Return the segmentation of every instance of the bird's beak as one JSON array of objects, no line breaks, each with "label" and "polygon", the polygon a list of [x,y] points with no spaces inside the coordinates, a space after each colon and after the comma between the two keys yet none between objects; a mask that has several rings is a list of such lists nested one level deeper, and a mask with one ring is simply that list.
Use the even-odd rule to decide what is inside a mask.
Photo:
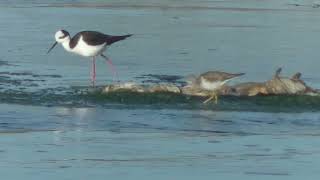
[{"label": "bird's beak", "polygon": [[56,41],[48,51],[47,54],[57,45],[57,43]]}]

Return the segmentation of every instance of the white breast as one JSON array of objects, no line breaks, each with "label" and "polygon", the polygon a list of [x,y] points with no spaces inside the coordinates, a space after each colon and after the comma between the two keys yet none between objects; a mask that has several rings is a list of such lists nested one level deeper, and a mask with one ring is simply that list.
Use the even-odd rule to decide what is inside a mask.
[{"label": "white breast", "polygon": [[84,41],[83,40],[82,36],[81,36],[77,44],[71,51],[82,56],[90,57],[100,55],[106,48],[106,43],[99,45],[94,45],[96,46],[90,45],[89,45]]},{"label": "white breast", "polygon": [[208,81],[205,79],[201,77],[200,85],[201,87],[202,88],[206,90],[211,90],[209,91],[215,90],[219,88],[224,85],[227,81],[218,81],[212,82]]}]

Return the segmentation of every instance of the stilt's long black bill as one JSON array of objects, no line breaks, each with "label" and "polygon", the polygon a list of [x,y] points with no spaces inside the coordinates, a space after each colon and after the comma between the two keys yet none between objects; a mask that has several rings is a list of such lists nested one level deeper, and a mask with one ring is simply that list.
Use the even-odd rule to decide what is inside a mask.
[{"label": "stilt's long black bill", "polygon": [[48,51],[47,54],[57,45],[57,43],[56,41]]}]

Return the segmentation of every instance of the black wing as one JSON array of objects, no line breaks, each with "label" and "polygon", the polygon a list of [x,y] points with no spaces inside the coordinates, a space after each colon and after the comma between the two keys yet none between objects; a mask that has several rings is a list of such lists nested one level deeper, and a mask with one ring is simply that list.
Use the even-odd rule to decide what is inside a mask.
[{"label": "black wing", "polygon": [[114,43],[125,39],[131,36],[132,36],[132,34],[128,34],[128,35],[117,36],[105,35],[108,37],[106,39],[107,45],[110,45]]},{"label": "black wing", "polygon": [[114,36],[108,35],[95,31],[83,31],[78,33],[71,39],[70,44],[70,48],[74,48],[78,42],[81,36],[82,36],[83,40],[89,45],[100,45],[106,43],[108,44],[106,45],[110,45],[118,41],[126,39],[128,37],[132,36],[131,34],[127,35],[119,36]]},{"label": "black wing", "polygon": [[109,36],[102,33],[94,31],[83,31],[78,33],[71,39],[70,44],[70,48],[74,48],[78,42],[81,36],[82,36],[83,40],[89,45],[100,45],[106,43],[106,38]]}]

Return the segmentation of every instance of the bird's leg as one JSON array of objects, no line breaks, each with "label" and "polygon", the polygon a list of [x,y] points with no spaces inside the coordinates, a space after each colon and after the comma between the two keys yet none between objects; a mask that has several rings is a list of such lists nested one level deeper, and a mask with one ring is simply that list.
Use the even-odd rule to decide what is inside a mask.
[{"label": "bird's leg", "polygon": [[218,102],[218,96],[216,92],[214,91],[213,91],[210,97],[203,102],[205,104],[211,101],[211,100],[215,100],[214,101],[216,105]]},{"label": "bird's leg", "polygon": [[215,95],[215,102],[214,100],[215,104],[218,104],[218,95],[215,93],[214,97]]},{"label": "bird's leg", "polygon": [[203,102],[205,104],[212,100],[212,99],[215,97],[211,96]]},{"label": "bird's leg", "polygon": [[115,78],[118,82],[119,81],[118,78],[117,72],[110,58],[109,58],[103,54],[101,54],[101,58],[102,56],[107,62],[110,66],[110,68],[113,74],[113,81]]},{"label": "bird's leg", "polygon": [[96,73],[96,68],[95,59],[96,61],[95,57],[92,57],[92,73],[91,71],[92,75],[92,79],[91,77],[92,82],[92,86],[95,87]]}]

